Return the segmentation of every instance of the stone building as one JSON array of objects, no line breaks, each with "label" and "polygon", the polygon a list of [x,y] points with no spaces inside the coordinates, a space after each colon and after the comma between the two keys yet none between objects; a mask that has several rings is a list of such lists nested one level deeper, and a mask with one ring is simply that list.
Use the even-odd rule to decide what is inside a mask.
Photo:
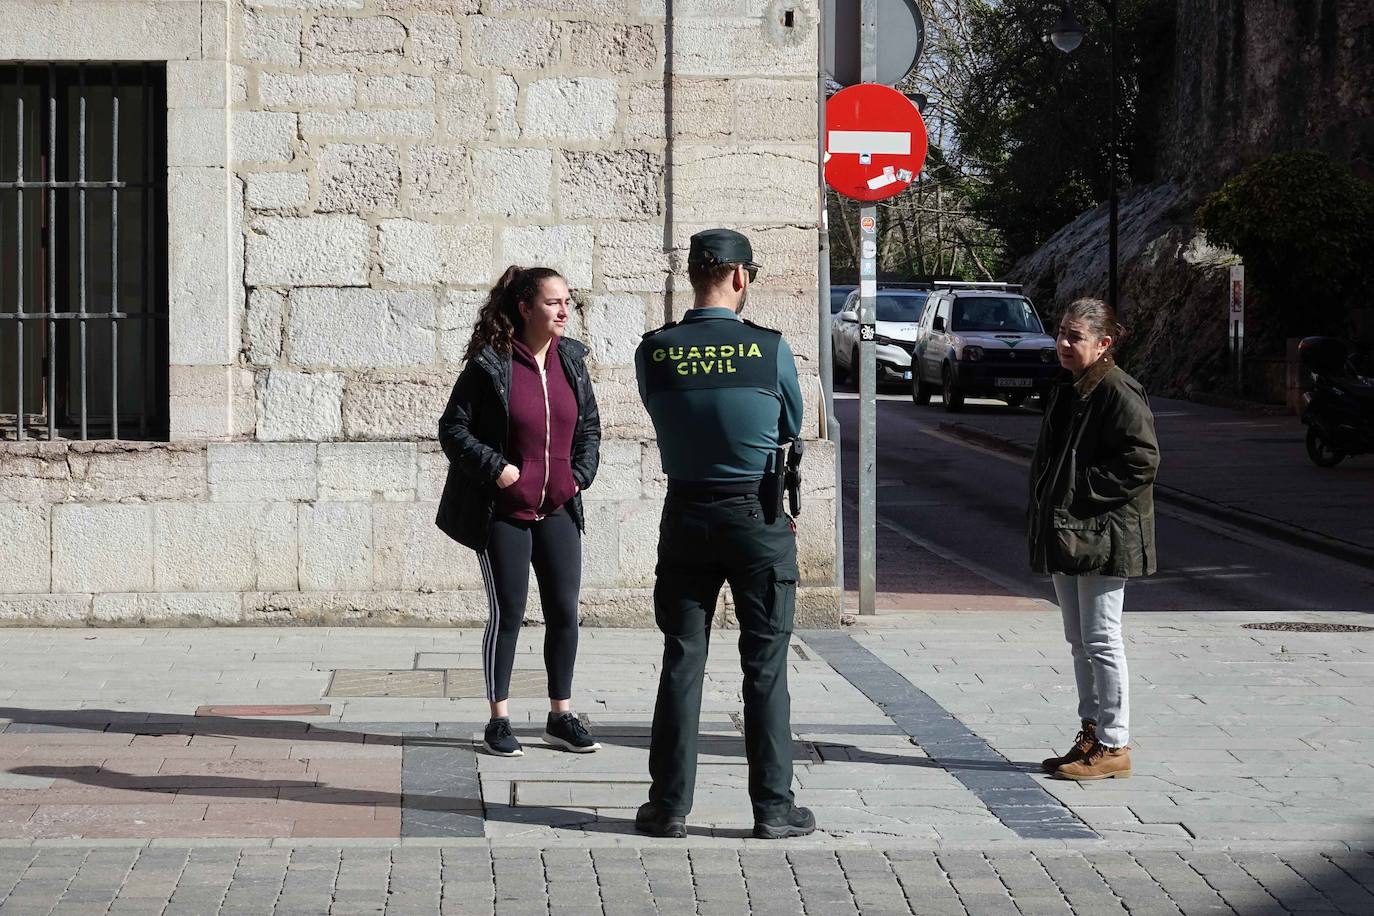
[{"label": "stone building", "polygon": [[[764,267],[748,315],[787,332],[807,396],[807,436],[819,430],[816,364],[816,3],[783,0],[0,0],[0,621],[8,623],[477,623],[487,608],[476,563],[432,525],[446,463],[434,433],[484,291],[509,262],[559,267],[585,308],[574,334],[590,344],[605,433],[601,474],[587,496],[584,608],[587,622],[648,624],[662,481],[648,418],[638,403],[631,358],[640,334],[686,309],[685,242],[696,229],[723,224],[749,231]],[[835,623],[833,450],[818,441],[808,450],[799,626]]]}]

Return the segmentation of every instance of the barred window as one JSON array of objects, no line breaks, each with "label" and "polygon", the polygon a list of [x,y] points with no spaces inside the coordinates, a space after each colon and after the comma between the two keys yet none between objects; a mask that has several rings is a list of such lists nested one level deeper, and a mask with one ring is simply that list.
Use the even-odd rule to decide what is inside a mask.
[{"label": "barred window", "polygon": [[0,65],[0,439],[163,439],[168,429],[166,126],[165,66],[158,64],[85,64],[13,63]]}]

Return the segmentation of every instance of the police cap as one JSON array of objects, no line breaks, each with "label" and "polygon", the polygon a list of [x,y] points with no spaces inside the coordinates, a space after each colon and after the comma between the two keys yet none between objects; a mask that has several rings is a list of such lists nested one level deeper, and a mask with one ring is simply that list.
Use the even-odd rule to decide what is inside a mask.
[{"label": "police cap", "polygon": [[688,258],[688,266],[703,267],[713,267],[720,264],[740,263],[757,271],[760,265],[754,263],[752,248],[748,239],[742,234],[726,228],[718,228],[701,231],[691,236]]}]

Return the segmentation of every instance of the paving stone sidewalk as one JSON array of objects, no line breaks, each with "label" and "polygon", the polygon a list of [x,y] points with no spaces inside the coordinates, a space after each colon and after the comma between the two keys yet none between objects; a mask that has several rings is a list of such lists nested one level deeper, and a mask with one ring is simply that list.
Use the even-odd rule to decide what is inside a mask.
[{"label": "paving stone sidewalk", "polygon": [[[522,759],[491,758],[473,751],[486,703],[470,692],[482,634],[464,630],[0,630],[0,914],[11,913],[889,913],[1374,913],[1374,716],[1374,635],[1249,631],[1240,626],[1272,614],[1131,614],[1127,626],[1132,671],[1135,778],[1085,785],[1046,780],[1034,765],[1073,733],[1071,673],[1057,615],[1024,611],[903,615],[863,628],[797,634],[791,665],[798,801],[815,809],[822,830],[805,839],[776,844],[750,839],[738,672],[731,631],[718,631],[708,668],[699,788],[688,842],[650,840],[632,832],[633,810],[643,798],[660,640],[650,631],[584,629],[574,702],[606,748],[593,756],[564,754],[541,745],[540,629],[525,631],[518,659],[517,729],[528,750]],[[322,715],[254,716],[283,704],[323,704]],[[1359,624],[1359,615],[1306,613],[1298,618]]]},{"label": "paving stone sidewalk", "polygon": [[1312,913],[1364,915],[1374,911],[1374,859],[1362,854],[1140,851],[845,849],[654,847],[538,848],[467,843],[437,848],[322,846],[280,848],[191,846],[0,849],[0,914],[102,914],[136,916],[363,914],[546,914],[629,916],[676,913],[724,916],[759,914],[990,916],[1141,914],[1275,916]]}]

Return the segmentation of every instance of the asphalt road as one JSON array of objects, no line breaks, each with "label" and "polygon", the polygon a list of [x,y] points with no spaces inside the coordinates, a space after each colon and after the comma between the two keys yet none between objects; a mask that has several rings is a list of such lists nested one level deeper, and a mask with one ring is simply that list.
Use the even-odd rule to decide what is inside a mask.
[{"label": "asphalt road", "polygon": [[[1027,468],[1023,459],[972,445],[938,430],[939,422],[952,418],[938,404],[918,409],[906,394],[882,393],[878,406],[877,514],[879,527],[877,577],[878,591],[1006,594],[1053,600],[1049,579],[1032,574],[1027,567],[1024,528]],[[1159,505],[1157,523],[1160,573],[1128,586],[1127,611],[1348,610],[1374,612],[1374,571],[1309,551],[1258,533],[1169,506]],[[857,589],[857,394],[837,391],[836,412],[843,429],[844,510],[846,514],[846,588]],[[1030,409],[1013,410],[1001,402],[971,401],[966,413],[1014,430],[1039,421]],[[951,586],[951,568],[961,581]],[[1161,445],[1167,461],[1169,444]]]}]

